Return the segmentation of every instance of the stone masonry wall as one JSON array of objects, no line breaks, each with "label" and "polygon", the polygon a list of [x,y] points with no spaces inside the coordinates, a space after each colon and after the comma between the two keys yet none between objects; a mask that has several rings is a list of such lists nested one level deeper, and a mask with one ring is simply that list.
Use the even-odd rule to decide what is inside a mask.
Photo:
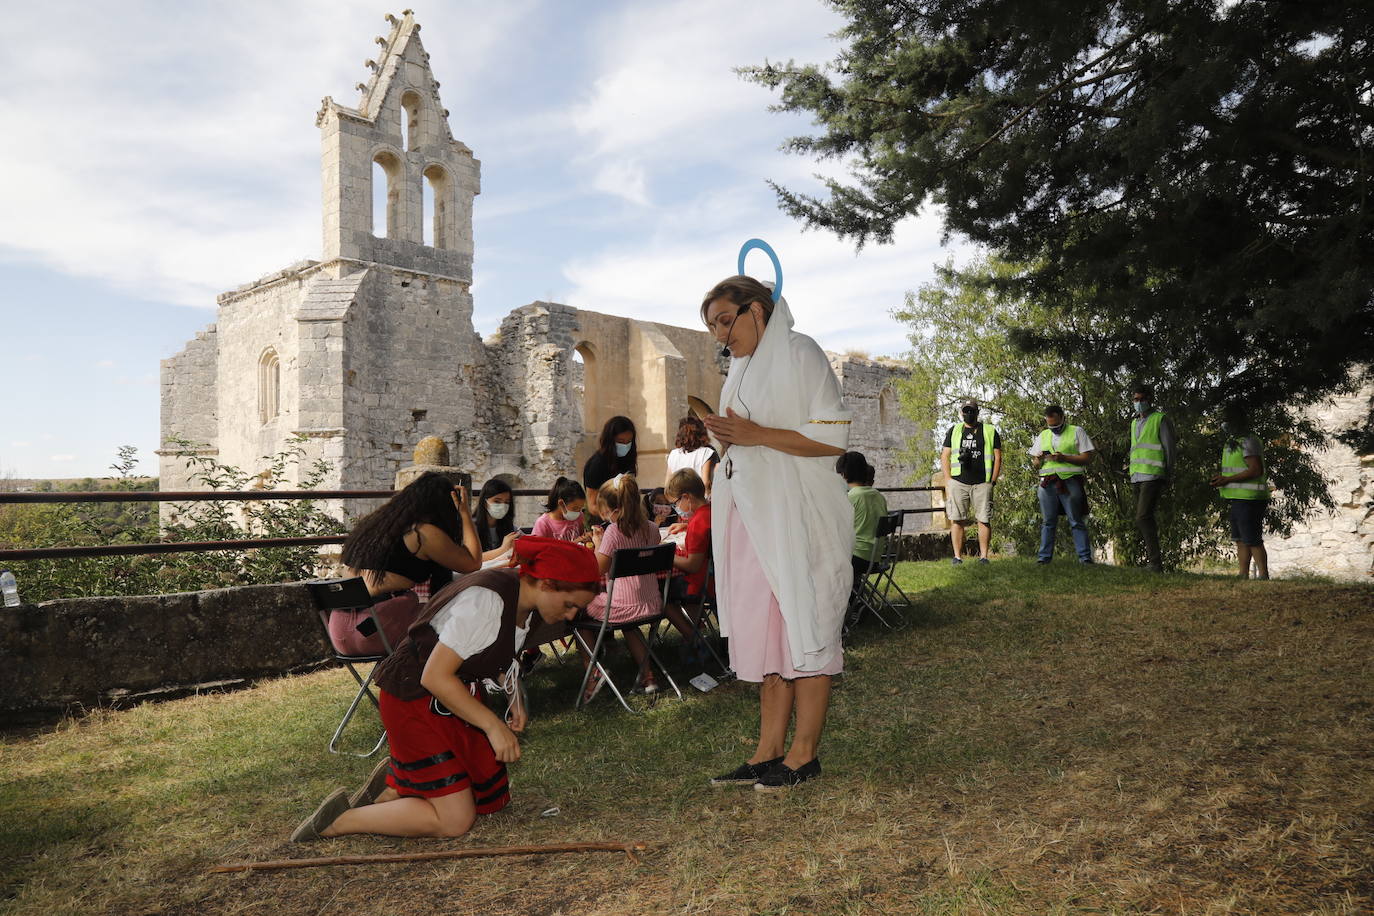
[{"label": "stone masonry wall", "polygon": [[[467,146],[453,139],[426,53],[419,40],[420,27],[409,12],[396,21],[376,61],[357,110],[326,99],[316,119],[321,129],[325,260],[340,258],[390,264],[471,283],[473,247],[471,215],[474,196],[480,192],[480,166]],[[378,164],[387,184],[385,225],[374,225],[373,202],[374,161]],[[432,195],[433,210],[429,227],[423,224],[426,186]]]},{"label": "stone masonry wall", "polygon": [[218,337],[216,325],[212,325],[200,332],[178,354],[161,362],[160,373],[161,395],[161,446],[158,450],[160,461],[160,487],[165,490],[182,490],[190,488],[189,474],[180,447],[172,445],[171,438],[176,437],[203,445],[197,452],[214,454],[218,436],[218,416],[215,406],[217,379]]},{"label": "stone masonry wall", "polygon": [[145,694],[154,694],[206,684],[278,675],[320,662],[328,657],[328,649],[310,596],[301,584],[244,587],[158,596],[67,599],[0,609],[0,655],[7,663],[0,667],[0,723],[14,724],[63,713],[74,706],[93,706]]},{"label": "stone masonry wall", "polygon": [[[1374,455],[1358,455],[1346,446],[1335,443],[1318,457],[1319,464],[1331,483],[1331,492],[1337,504],[1335,512],[1318,512],[1288,538],[1266,537],[1271,574],[1279,576],[1294,573],[1309,572],[1344,579],[1368,581],[1374,574]],[[1344,431],[1367,418],[1374,395],[1374,387],[1368,387],[1355,395],[1335,397],[1316,410],[1314,419],[1330,434]]]},{"label": "stone masonry wall", "polygon": [[[881,487],[925,486],[926,480],[910,481],[911,467],[903,461],[900,454],[909,439],[917,435],[916,425],[899,411],[895,383],[906,374],[905,367],[893,360],[876,360],[848,355],[830,354],[832,367],[840,380],[847,406],[854,414],[850,437],[849,448],[864,454],[875,470],[875,486]],[[928,508],[931,504],[929,492],[887,495],[890,508]],[[904,530],[919,531],[929,529],[931,516],[927,514],[916,514],[905,517]]]},{"label": "stone masonry wall", "polygon": [[344,482],[349,488],[389,489],[398,469],[409,461],[415,445],[423,438],[434,434],[450,444],[454,462],[467,467],[485,458],[485,434],[480,456],[475,454],[471,434],[478,424],[477,405],[484,396],[482,383],[487,355],[471,325],[472,300],[465,283],[377,265],[375,282],[363,288],[346,325],[344,336],[345,372],[344,387],[354,401],[347,409]]}]

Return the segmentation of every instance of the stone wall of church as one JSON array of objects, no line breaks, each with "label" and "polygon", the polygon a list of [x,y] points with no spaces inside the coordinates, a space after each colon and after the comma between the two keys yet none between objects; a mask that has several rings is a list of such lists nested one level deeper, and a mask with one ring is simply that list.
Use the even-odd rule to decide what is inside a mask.
[{"label": "stone wall of church", "polygon": [[[218,419],[218,461],[251,473],[261,468],[263,458],[281,450],[299,424],[300,387],[299,342],[295,313],[305,288],[319,268],[308,262],[266,277],[257,282],[220,296],[217,322],[219,342],[215,409]],[[270,349],[278,359],[278,413],[265,419],[258,404],[262,392],[261,364]]]},{"label": "stone wall of church", "polygon": [[183,439],[200,445],[196,452],[215,455],[219,435],[216,402],[218,358],[218,334],[216,325],[212,325],[200,332],[176,355],[161,362],[160,373],[161,399],[159,465],[160,489],[171,491],[192,489],[183,448],[173,443],[172,439]]},{"label": "stone wall of church", "polygon": [[409,462],[415,444],[432,434],[450,443],[455,464],[472,461],[472,433],[478,425],[476,405],[485,392],[482,382],[487,354],[471,325],[472,300],[466,284],[375,264],[375,279],[361,288],[344,327],[344,388],[351,402],[345,415],[347,467],[344,480],[349,488],[382,489],[390,487],[398,469]]},{"label": "stone wall of church", "polygon": [[[579,476],[580,468],[574,468],[574,450],[583,437],[582,407],[573,383],[572,354],[577,332],[577,310],[558,303],[535,302],[512,311],[503,321],[499,330],[486,344],[488,358],[487,387],[480,406],[483,428],[490,434],[486,465],[473,479],[502,474],[520,487],[547,488],[559,476]],[[481,468],[475,449],[468,452]]]},{"label": "stone wall of church", "polygon": [[[924,478],[912,483],[912,468],[901,458],[901,451],[918,431],[914,423],[899,410],[895,385],[907,372],[896,360],[866,358],[849,355],[830,354],[832,367],[841,383],[846,405],[854,413],[849,445],[850,450],[862,452],[875,470],[875,487],[901,487],[926,485]],[[929,493],[887,494],[889,508],[928,508],[931,504]],[[904,531],[922,531],[929,527],[930,516],[926,514],[906,515]]]}]

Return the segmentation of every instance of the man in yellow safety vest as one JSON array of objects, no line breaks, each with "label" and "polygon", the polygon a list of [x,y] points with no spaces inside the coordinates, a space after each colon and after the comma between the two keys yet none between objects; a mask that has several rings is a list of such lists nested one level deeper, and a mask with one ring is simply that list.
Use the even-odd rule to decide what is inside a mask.
[{"label": "man in yellow safety vest", "polygon": [[946,511],[951,524],[951,535],[955,566],[962,563],[966,525],[976,519],[979,533],[979,563],[987,564],[990,546],[990,518],[993,488],[1001,473],[1002,449],[1000,434],[992,424],[978,422],[979,406],[977,400],[967,399],[961,407],[962,424],[956,424],[948,428],[941,451],[941,463],[946,482]]},{"label": "man in yellow safety vest", "polygon": [[1046,407],[1044,412],[1046,428],[1039,433],[1029,451],[1039,478],[1038,494],[1042,521],[1042,531],[1037,563],[1043,565],[1050,563],[1053,556],[1059,516],[1064,514],[1068,518],[1076,552],[1081,563],[1090,564],[1094,562],[1090,537],[1086,522],[1088,511],[1083,475],[1095,452],[1095,448],[1087,433],[1080,427],[1066,424],[1063,407],[1053,404]]},{"label": "man in yellow safety vest", "polygon": [[1143,539],[1148,568],[1156,572],[1163,571],[1156,512],[1162,490],[1168,484],[1175,465],[1175,448],[1176,438],[1173,426],[1163,411],[1154,406],[1154,388],[1146,384],[1138,384],[1133,388],[1132,399],[1135,415],[1128,430],[1130,443],[1129,464],[1130,480],[1136,492],[1136,523]]},{"label": "man in yellow safety vest", "polygon": [[1259,440],[1251,434],[1244,410],[1237,405],[1230,405],[1223,412],[1221,430],[1224,438],[1221,456],[1221,472],[1211,478],[1210,482],[1228,503],[1230,528],[1237,551],[1240,579],[1249,578],[1252,560],[1256,579],[1268,579],[1267,552],[1263,540],[1264,515],[1269,501],[1269,489]]}]

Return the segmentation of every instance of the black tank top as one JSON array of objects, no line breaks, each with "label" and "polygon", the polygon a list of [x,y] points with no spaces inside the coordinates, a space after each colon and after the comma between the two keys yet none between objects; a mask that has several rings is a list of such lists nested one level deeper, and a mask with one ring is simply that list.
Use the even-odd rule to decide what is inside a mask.
[{"label": "black tank top", "polygon": [[384,565],[384,571],[401,575],[415,583],[428,582],[434,593],[451,582],[453,577],[452,571],[436,562],[422,559],[409,551],[405,544],[404,534],[395,544]]}]

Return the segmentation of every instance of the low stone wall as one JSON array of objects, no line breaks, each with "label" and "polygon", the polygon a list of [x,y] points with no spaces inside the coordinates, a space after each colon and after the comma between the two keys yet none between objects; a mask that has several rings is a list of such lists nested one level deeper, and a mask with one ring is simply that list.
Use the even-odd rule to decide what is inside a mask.
[{"label": "low stone wall", "polygon": [[897,553],[900,561],[925,561],[949,558],[954,555],[950,536],[945,532],[922,532],[914,534],[899,535]]},{"label": "low stone wall", "polygon": [[132,698],[285,673],[322,662],[330,655],[309,594],[301,584],[251,586],[158,596],[63,599],[0,610],[0,724],[11,725],[49,719],[75,707],[107,704]]}]

